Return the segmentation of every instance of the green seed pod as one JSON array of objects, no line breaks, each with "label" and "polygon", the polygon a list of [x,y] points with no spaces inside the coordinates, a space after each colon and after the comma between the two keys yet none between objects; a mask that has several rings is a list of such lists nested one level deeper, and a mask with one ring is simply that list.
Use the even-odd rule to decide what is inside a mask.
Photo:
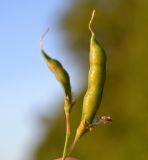
[{"label": "green seed pod", "polygon": [[[95,37],[95,35],[90,26],[92,19],[91,19],[89,26],[89,28],[92,34],[90,42],[90,68],[88,76],[88,88],[85,95],[83,102],[82,119],[82,121],[86,121],[90,125],[93,121],[95,117],[97,111],[101,103],[103,90],[106,77],[106,55],[104,50],[98,42]],[[94,13],[94,11],[92,17],[93,19]]]},{"label": "green seed pod", "polygon": [[[47,30],[43,36],[41,38],[41,52],[48,66],[48,67],[54,75],[61,85],[64,91],[65,97],[67,100],[67,101],[71,103],[72,99],[71,89],[70,80],[69,76],[67,72],[63,67],[61,63],[57,60],[52,58],[46,54],[42,46],[42,40],[44,35],[45,37],[45,34],[49,31]],[[69,112],[70,112],[71,108],[69,108],[65,109]],[[72,105],[66,105],[70,107]]]},{"label": "green seed pod", "polygon": [[44,50],[41,50],[43,57],[44,57],[49,69],[50,69],[55,76],[58,81],[59,81],[62,86],[66,97],[67,97],[68,95],[69,99],[71,99],[71,91],[70,80],[69,76],[67,72],[63,67],[61,63],[55,59],[53,59],[46,54]]},{"label": "green seed pod", "polygon": [[89,25],[89,29],[91,32],[90,49],[90,59],[89,57],[90,64],[90,68],[88,76],[88,88],[84,97],[83,104],[82,114],[82,118],[79,126],[77,129],[75,138],[70,150],[72,150],[79,139],[82,135],[89,131],[95,126],[93,121],[95,118],[95,116],[99,107],[101,103],[103,90],[106,77],[106,57],[104,49],[101,46],[98,42],[95,37],[95,35],[90,26],[94,16],[95,11],[94,9]]},{"label": "green seed pod", "polygon": [[101,103],[103,90],[106,77],[106,57],[104,49],[103,49],[97,41],[93,32],[92,33],[90,44],[90,68],[88,76],[88,88],[84,98],[83,104],[82,117],[82,122],[83,120],[85,121],[90,124],[91,124]]}]

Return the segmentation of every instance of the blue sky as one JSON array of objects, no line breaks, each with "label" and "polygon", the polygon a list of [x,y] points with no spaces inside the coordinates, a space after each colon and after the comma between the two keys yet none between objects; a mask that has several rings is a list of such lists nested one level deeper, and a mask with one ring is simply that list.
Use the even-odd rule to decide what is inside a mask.
[{"label": "blue sky", "polygon": [[[38,136],[43,134],[36,120],[36,115],[50,113],[51,117],[57,110],[53,109],[55,97],[62,101],[63,95],[62,91],[59,85],[55,80],[54,76],[50,73],[39,51],[39,39],[42,32],[49,26],[51,30],[49,34],[45,39],[44,46],[49,53],[51,50],[51,56],[60,60],[71,73],[73,78],[77,69],[73,70],[71,66],[67,65],[65,61],[72,61],[72,57],[64,55],[64,46],[62,34],[59,29],[60,16],[68,9],[72,1],[68,0],[61,1],[57,0],[45,1],[27,0],[23,1],[15,0],[12,1],[8,0],[1,0],[0,9],[0,81],[0,151],[0,159],[7,160],[25,160],[30,158],[25,155],[29,155],[31,147],[37,141],[35,141]],[[62,53],[57,54],[63,49]],[[73,88],[76,88],[75,83]]]}]

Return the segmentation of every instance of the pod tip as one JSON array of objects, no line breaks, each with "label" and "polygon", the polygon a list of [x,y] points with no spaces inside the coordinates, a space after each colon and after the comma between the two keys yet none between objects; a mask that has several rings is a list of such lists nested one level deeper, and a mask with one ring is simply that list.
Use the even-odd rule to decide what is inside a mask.
[{"label": "pod tip", "polygon": [[95,13],[95,9],[93,9],[93,10],[90,21],[89,22],[89,29],[93,35],[93,32],[91,28],[91,25],[94,18]]},{"label": "pod tip", "polygon": [[40,39],[40,50],[43,50],[43,40],[44,38],[47,34],[49,30],[49,26],[41,36]]}]

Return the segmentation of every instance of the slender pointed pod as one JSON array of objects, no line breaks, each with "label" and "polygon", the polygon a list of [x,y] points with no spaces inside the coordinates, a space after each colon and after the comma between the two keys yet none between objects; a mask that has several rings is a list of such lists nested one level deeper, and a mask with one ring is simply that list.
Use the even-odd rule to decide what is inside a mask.
[{"label": "slender pointed pod", "polygon": [[43,48],[43,39],[48,32],[49,30],[48,28],[43,35],[41,37],[40,42],[40,46],[41,52],[48,66],[48,67],[54,75],[58,81],[61,85],[63,89],[64,93],[64,108],[66,120],[66,135],[64,147],[63,153],[62,160],[66,160],[65,159],[67,155],[68,147],[68,142],[70,135],[70,112],[72,108],[73,104],[72,99],[72,94],[71,89],[70,78],[68,72],[64,69],[62,65],[58,60],[54,59],[47,55]]},{"label": "slender pointed pod", "polygon": [[76,132],[76,135],[73,143],[70,150],[72,150],[75,145],[79,139],[84,133],[88,132],[91,128],[97,111],[101,103],[103,90],[106,77],[106,55],[104,50],[97,40],[96,39],[95,35],[91,27],[92,22],[95,14],[95,10],[94,9],[89,23],[89,29],[91,33],[90,46],[90,55],[89,57],[90,67],[88,75],[88,87],[85,96],[84,95],[82,114],[82,118],[79,126]]},{"label": "slender pointed pod", "polygon": [[[43,35],[41,37],[40,42],[40,46],[41,52],[48,66],[48,67],[54,75],[61,85],[63,89],[65,95],[65,99],[69,99],[68,100],[70,103],[72,100],[72,95],[71,91],[70,78],[68,72],[64,69],[62,65],[58,60],[54,59],[47,55],[43,48],[43,39],[48,32],[49,30],[48,28]],[[71,110],[71,106],[73,105],[66,105],[67,107],[66,109],[69,113]]]}]

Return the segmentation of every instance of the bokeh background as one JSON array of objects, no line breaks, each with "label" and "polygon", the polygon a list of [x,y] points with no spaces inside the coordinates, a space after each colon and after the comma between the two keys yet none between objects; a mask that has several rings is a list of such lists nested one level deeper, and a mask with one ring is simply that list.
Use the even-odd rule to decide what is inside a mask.
[{"label": "bokeh background", "polygon": [[50,31],[44,42],[44,47],[48,54],[61,62],[70,74],[72,86],[76,103],[71,114],[72,132],[72,138],[79,123],[81,115],[83,97],[87,86],[87,75],[89,67],[88,63],[90,34],[87,27],[93,9],[96,8],[96,15],[93,23],[93,27],[98,39],[104,47],[107,53],[107,78],[105,86],[102,104],[97,115],[111,115],[114,122],[110,125],[100,125],[92,132],[81,139],[72,153],[72,155],[82,160],[104,160],[108,159],[113,160],[148,160],[148,97],[147,99],[148,91],[148,61],[148,54],[147,50],[148,42],[148,1],[144,0],[68,0],[59,1],[57,0],[45,1],[37,1],[33,0],[19,1],[1,0],[0,11],[0,96],[0,159],[7,160],[51,160],[61,156],[65,137],[65,125],[63,107],[63,96],[62,89],[48,69],[39,51],[39,41],[41,33],[49,26]]}]

